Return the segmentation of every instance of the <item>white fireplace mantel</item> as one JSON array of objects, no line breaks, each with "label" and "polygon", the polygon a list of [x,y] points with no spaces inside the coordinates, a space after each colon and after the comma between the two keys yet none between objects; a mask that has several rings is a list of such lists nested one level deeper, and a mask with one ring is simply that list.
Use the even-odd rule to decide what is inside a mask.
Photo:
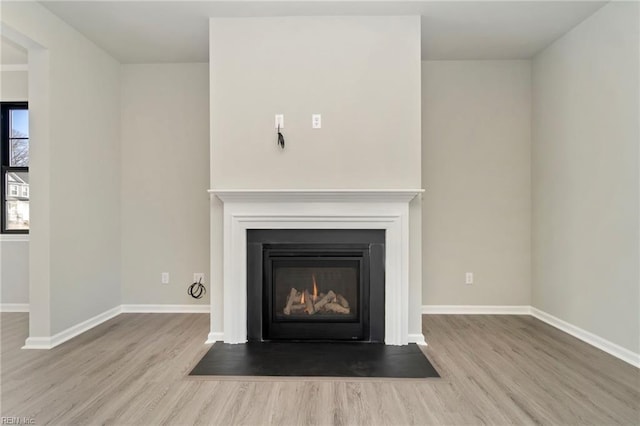
[{"label": "white fireplace mantel", "polygon": [[[409,301],[409,202],[424,190],[420,189],[372,190],[245,190],[211,189],[209,193],[223,201],[223,281],[222,285],[223,303],[222,322],[224,330],[211,330],[208,342],[222,340],[227,343],[244,343],[247,339],[247,297],[246,292],[247,268],[246,237],[248,229],[385,229],[385,344],[404,345],[408,343],[424,343],[424,336],[408,333]],[[212,297],[212,314],[214,301]]]},{"label": "white fireplace mantel", "polygon": [[384,203],[393,202],[401,202],[408,203],[420,193],[425,191],[422,189],[372,190],[356,189],[331,190],[321,189],[297,190],[288,189],[270,190],[255,190],[251,189],[245,190],[218,190],[212,189],[208,191],[224,202],[292,202],[296,203],[307,202],[380,202]]}]

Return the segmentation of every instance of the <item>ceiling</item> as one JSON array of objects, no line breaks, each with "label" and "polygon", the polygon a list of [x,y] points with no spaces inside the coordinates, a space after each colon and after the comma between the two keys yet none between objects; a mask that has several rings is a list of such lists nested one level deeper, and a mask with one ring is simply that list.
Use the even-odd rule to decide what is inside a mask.
[{"label": "ceiling", "polygon": [[326,16],[347,15],[375,16],[382,15],[420,15],[422,22],[422,58],[450,60],[479,59],[522,59],[529,58],[592,14],[607,2],[604,1],[285,1],[90,1],[44,1],[43,5],[123,63],[188,62],[208,62],[208,17]]}]

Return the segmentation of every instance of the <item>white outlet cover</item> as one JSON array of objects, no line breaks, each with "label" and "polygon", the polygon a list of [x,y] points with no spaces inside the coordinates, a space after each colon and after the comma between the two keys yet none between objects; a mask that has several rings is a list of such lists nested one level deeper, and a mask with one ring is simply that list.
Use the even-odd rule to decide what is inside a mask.
[{"label": "white outlet cover", "polygon": [[473,284],[473,273],[471,272],[467,272],[465,275],[465,283],[469,285],[472,284]]},{"label": "white outlet cover", "polygon": [[275,126],[274,126],[277,130],[278,128],[283,129],[284,127],[284,115],[282,114],[276,114],[275,117]]},{"label": "white outlet cover", "polygon": [[321,127],[321,114],[312,114],[312,128],[316,129],[320,129]]}]

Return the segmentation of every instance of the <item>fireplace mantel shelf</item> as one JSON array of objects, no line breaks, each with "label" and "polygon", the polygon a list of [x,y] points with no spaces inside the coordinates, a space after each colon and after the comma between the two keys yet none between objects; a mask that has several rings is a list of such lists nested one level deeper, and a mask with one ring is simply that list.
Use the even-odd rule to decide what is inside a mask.
[{"label": "fireplace mantel shelf", "polygon": [[224,202],[230,201],[239,202],[351,202],[408,202],[424,191],[424,189],[306,189],[211,189],[207,191]]}]

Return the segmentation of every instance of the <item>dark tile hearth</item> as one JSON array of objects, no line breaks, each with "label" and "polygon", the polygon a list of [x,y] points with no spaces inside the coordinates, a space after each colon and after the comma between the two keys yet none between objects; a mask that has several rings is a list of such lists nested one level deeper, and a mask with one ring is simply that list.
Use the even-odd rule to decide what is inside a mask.
[{"label": "dark tile hearth", "polygon": [[245,344],[233,344],[215,343],[191,372],[191,376],[274,376],[329,377],[428,378],[440,376],[417,345],[395,346],[368,343],[312,342],[250,342]]}]

